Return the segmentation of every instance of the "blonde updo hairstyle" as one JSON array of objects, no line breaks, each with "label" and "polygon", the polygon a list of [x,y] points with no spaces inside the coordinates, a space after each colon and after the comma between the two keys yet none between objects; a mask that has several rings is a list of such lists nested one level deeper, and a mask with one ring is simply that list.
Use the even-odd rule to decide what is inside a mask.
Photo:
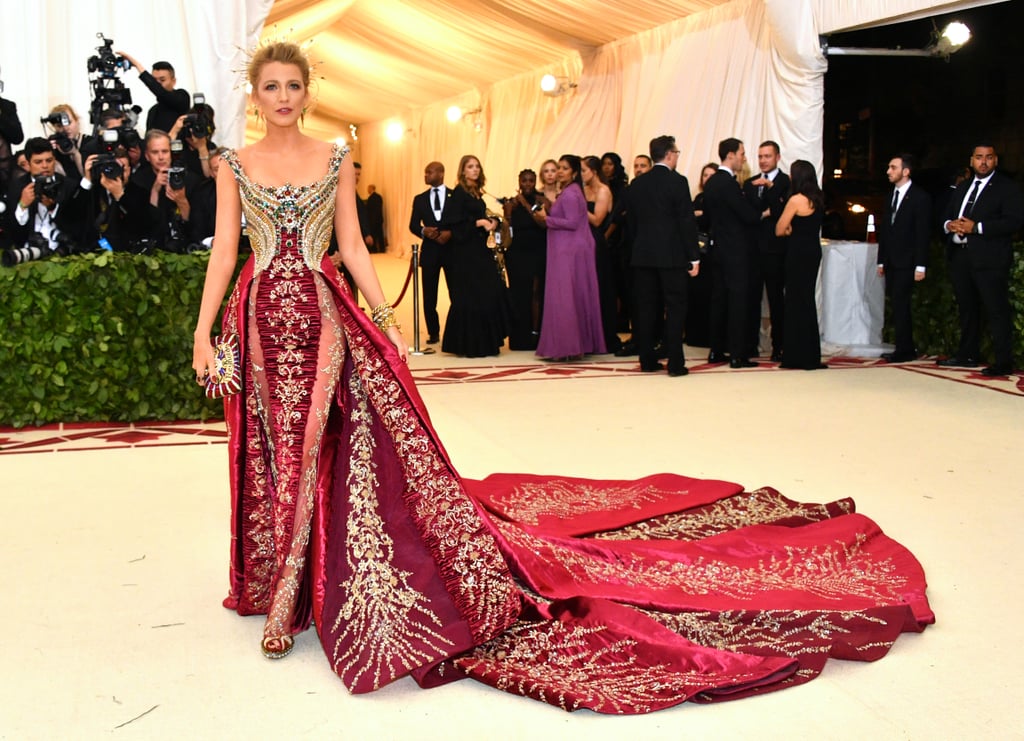
[{"label": "blonde updo hairstyle", "polygon": [[295,65],[300,71],[304,86],[308,91],[310,84],[310,64],[307,57],[299,45],[292,42],[273,42],[259,47],[250,60],[247,70],[247,77],[252,89],[256,89],[263,67],[270,63],[276,62],[284,64]]}]

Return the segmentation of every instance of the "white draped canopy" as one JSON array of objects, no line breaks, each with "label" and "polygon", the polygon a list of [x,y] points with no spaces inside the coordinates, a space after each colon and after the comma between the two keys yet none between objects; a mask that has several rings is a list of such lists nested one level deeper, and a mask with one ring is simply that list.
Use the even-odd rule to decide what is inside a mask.
[{"label": "white draped canopy", "polygon": [[[317,62],[316,107],[306,123],[307,132],[321,139],[350,138],[350,124],[357,125],[358,141],[350,141],[363,166],[363,186],[373,182],[385,199],[390,243],[398,246],[412,240],[405,228],[411,196],[422,189],[422,168],[430,159],[443,161],[451,184],[459,158],[469,152],[483,161],[490,193],[499,196],[515,192],[517,171],[566,152],[594,154],[617,150],[628,161],[660,133],[674,134],[682,152],[679,168],[694,183],[702,163],[713,160],[719,139],[735,135],[753,145],[768,137],[780,142],[786,163],[801,157],[821,166],[825,60],[820,48],[819,35],[948,12],[997,0],[652,0],[612,3],[595,0],[277,0],[163,0],[159,3],[130,3],[113,0],[41,0],[36,3],[4,3],[0,64],[7,97],[18,103],[27,136],[41,132],[37,120],[56,103],[69,102],[87,119],[86,59],[93,54],[98,30],[146,65],[163,58],[175,64],[180,87],[203,92],[217,111],[218,143],[238,146],[246,140],[244,54],[262,34],[314,41],[310,55]],[[546,97],[538,86],[544,72],[566,77],[577,86],[561,97]],[[146,108],[154,101],[132,71],[124,75],[137,103]],[[453,124],[444,115],[452,104],[476,112]],[[383,134],[395,121],[405,134],[395,143]]]}]

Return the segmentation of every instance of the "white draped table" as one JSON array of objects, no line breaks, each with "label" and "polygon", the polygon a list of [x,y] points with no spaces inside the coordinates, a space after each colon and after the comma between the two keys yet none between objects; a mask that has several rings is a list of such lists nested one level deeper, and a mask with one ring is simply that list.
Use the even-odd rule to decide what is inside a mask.
[{"label": "white draped table", "polygon": [[884,312],[884,279],[877,274],[877,244],[857,241],[828,240],[822,239],[822,259],[816,291],[819,314],[819,324],[823,342],[829,346],[839,346],[832,354],[876,356],[890,347],[881,342]]}]

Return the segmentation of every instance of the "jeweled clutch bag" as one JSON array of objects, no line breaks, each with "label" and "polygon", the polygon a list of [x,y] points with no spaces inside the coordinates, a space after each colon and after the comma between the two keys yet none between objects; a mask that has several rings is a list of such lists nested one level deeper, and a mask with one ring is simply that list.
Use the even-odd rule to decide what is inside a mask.
[{"label": "jeweled clutch bag", "polygon": [[208,398],[215,399],[240,392],[241,386],[241,371],[240,344],[236,333],[231,335],[216,337],[214,344],[216,371],[206,382],[205,394]]}]

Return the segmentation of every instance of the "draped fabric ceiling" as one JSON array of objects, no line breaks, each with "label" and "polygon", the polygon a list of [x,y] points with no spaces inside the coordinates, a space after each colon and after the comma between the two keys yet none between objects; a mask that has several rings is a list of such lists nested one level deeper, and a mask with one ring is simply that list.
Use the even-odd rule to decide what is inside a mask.
[{"label": "draped fabric ceiling", "polygon": [[[514,194],[519,170],[567,152],[590,154],[618,151],[628,163],[659,133],[675,134],[683,154],[679,166],[694,188],[701,165],[714,159],[718,140],[736,134],[753,150],[765,137],[781,142],[785,163],[804,157],[821,168],[825,60],[820,51],[819,34],[940,13],[986,2],[937,2],[930,0],[658,0],[612,3],[589,0],[349,0],[328,3],[311,0],[276,0],[267,17],[263,37],[314,38],[309,56],[318,64],[317,104],[305,127],[318,138],[345,137],[363,166],[362,196],[371,182],[384,197],[390,250],[409,253],[408,209],[413,195],[423,189],[422,173],[425,163],[438,159],[446,165],[446,182],[454,185],[460,156],[470,153],[481,158],[492,198]],[[561,97],[544,96],[538,85],[545,72],[566,77],[577,86]],[[470,113],[453,125],[444,114],[453,104]],[[403,134],[399,142],[388,139],[385,128],[396,123]],[[356,124],[358,141],[352,141],[349,125]]]},{"label": "draped fabric ceiling", "polygon": [[[160,3],[126,3],[121,0],[40,0],[7,9],[0,30],[0,56],[6,97],[17,101],[27,136],[41,134],[37,119],[58,102],[72,102],[88,130],[89,90],[84,61],[95,52],[97,30],[114,39],[114,49],[127,51],[148,66],[160,58],[173,61],[180,87],[203,92],[217,111],[217,143],[235,147],[260,134],[252,118],[245,120],[244,54],[262,35],[314,41],[309,54],[317,66],[317,105],[306,121],[306,133],[321,139],[350,138],[349,125],[357,124],[358,140],[349,142],[363,166],[362,195],[370,182],[383,194],[392,251],[409,251],[408,210],[412,196],[423,188],[422,167],[435,158],[446,164],[448,184],[454,184],[459,157],[470,152],[482,159],[489,193],[500,197],[515,192],[519,170],[567,152],[593,155],[616,150],[629,162],[656,134],[673,133],[682,152],[679,168],[694,185],[702,163],[713,160],[718,140],[735,134],[752,150],[766,137],[780,142],[785,164],[801,157],[821,166],[825,60],[818,35],[943,13],[999,0],[652,0],[611,3],[597,0],[164,0]],[[547,97],[539,90],[539,78],[547,72],[568,77],[577,86],[561,97]],[[123,75],[136,103],[147,109],[154,100],[132,71]],[[444,114],[453,103],[475,113],[452,125]],[[386,125],[396,121],[405,135],[396,143],[384,136]]]}]

